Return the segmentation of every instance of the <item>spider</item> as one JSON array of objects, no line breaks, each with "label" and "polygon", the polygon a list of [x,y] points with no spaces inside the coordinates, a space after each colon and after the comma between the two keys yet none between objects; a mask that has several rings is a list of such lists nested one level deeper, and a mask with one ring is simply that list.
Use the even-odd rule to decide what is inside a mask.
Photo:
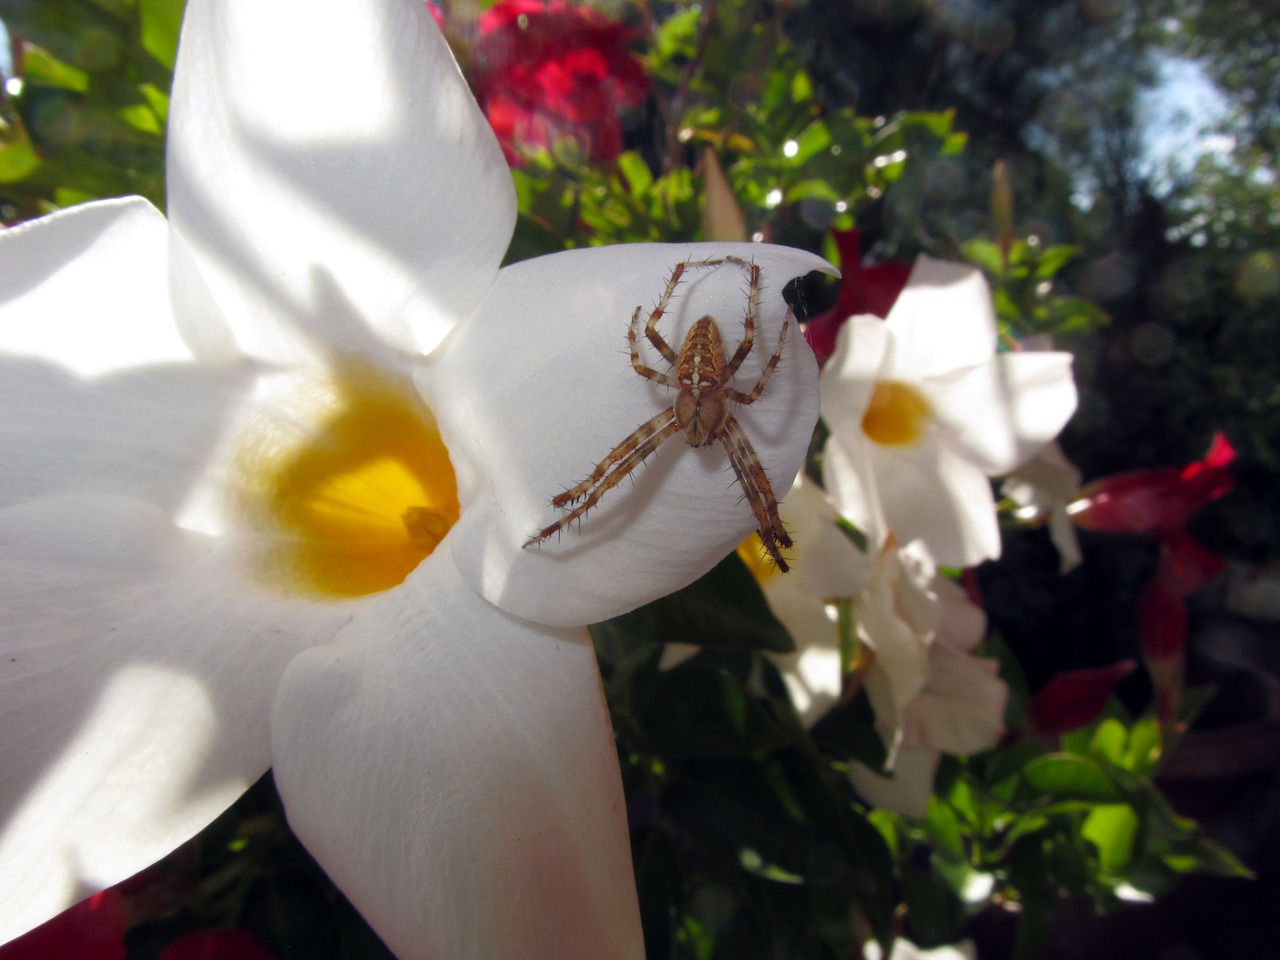
[{"label": "spider", "polygon": [[[530,537],[523,546],[537,545],[585,515],[609,491],[668,440],[682,432],[689,446],[699,448],[718,442],[725,448],[737,479],[755,516],[760,540],[780,571],[790,569],[780,550],[793,544],[779,517],[777,501],[765,471],[747,435],[729,408],[729,401],[743,405],[753,404],[761,395],[780,359],[793,315],[787,310],[778,344],[754,386],[747,393],[730,386],[730,381],[753,350],[760,283],[760,266],[729,255],[719,259],[681,262],[675,266],[663,293],[644,326],[644,336],[673,369],[665,373],[645,365],[638,350],[638,335],[643,307],[637,306],[627,330],[632,365],[637,374],[676,390],[674,403],[634,430],[613,449],[582,482],[550,499],[556,509],[573,508],[558,520]],[[727,361],[723,335],[711,315],[696,320],[677,354],[656,327],[666,312],[686,271],[726,265],[737,265],[750,276],[742,340]]]}]

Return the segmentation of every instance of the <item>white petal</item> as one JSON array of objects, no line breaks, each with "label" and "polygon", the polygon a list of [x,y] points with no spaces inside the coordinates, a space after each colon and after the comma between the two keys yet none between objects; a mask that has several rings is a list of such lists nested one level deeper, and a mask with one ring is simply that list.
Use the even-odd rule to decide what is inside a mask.
[{"label": "white petal", "polygon": [[277,780],[294,830],[392,949],[401,958],[484,957],[530,960],[641,958],[643,952],[619,772],[593,651],[584,631],[540,628],[511,618],[482,600],[462,582],[446,551],[438,549],[403,585],[371,602],[333,644],[299,656],[286,675],[273,717],[273,751]]},{"label": "white petal", "polygon": [[[464,508],[453,550],[466,580],[499,606],[538,622],[564,625],[602,620],[680,588],[730,552],[756,524],[720,445],[692,451],[681,435],[674,436],[598,504],[586,519],[536,547],[522,549],[524,542],[558,518],[548,499],[584,478],[622,440],[673,402],[674,390],[639,376],[631,367],[626,334],[634,311],[651,311],[678,262],[734,255],[760,264],[762,286],[755,347],[733,382],[749,392],[777,345],[786,307],[780,293],[788,280],[814,269],[832,271],[826,262],[801,251],[754,244],[705,244],[680,246],[628,245],[572,251],[508,266],[479,313],[457,329],[441,361],[429,368],[422,382],[456,462]],[[804,459],[817,413],[816,362],[793,322],[780,361],[759,402],[733,409],[781,499]],[[745,271],[731,265],[690,271],[660,328],[677,351],[685,330],[704,314],[715,317],[732,351],[740,338],[747,303]],[[645,341],[641,354],[655,369],[671,369]]]},{"label": "white petal", "polygon": [[998,666],[995,660],[975,657],[953,649],[942,643],[935,643],[930,647],[929,678],[924,692],[909,705],[904,713],[904,746],[924,747],[958,755],[976,753],[994,746],[1004,731],[1004,713],[1008,698],[1008,688],[997,675]]},{"label": "white petal", "polygon": [[838,525],[839,515],[827,494],[814,483],[806,481],[801,473],[796,479],[780,508],[780,514],[796,542],[791,571],[787,576],[772,577],[764,583],[763,589],[771,604],[775,591],[792,592],[820,600],[852,597],[861,592],[871,581],[872,559],[860,550]]},{"label": "white petal", "polygon": [[937,641],[955,650],[971,654],[986,636],[987,618],[984,610],[970,600],[964,589],[956,582],[941,576],[932,581],[931,587],[937,597],[940,614],[937,635]]},{"label": "white petal", "polygon": [[876,445],[866,438],[859,427],[856,431],[833,433],[825,446],[822,467],[824,484],[837,510],[866,534],[871,548],[876,550],[883,542],[889,528],[880,497],[873,460],[876,455]]},{"label": "white petal", "polygon": [[935,380],[925,386],[943,427],[953,434],[957,449],[963,448],[975,464],[990,476],[1005,474],[1029,459],[1057,435],[1075,410],[1078,395],[1071,374],[1071,354],[1028,352],[1002,355],[987,363],[962,370],[941,382]]},{"label": "white petal", "polygon": [[244,368],[212,368],[191,364],[150,365],[87,382],[41,361],[0,357],[0,507],[38,498],[72,494],[97,493],[133,497],[176,511],[199,479],[226,424],[251,388],[252,378]]},{"label": "white petal", "polygon": [[887,764],[893,766],[901,734],[903,710],[923,690],[928,674],[928,658],[930,635],[920,633],[899,614],[899,589],[911,589],[903,580],[895,551],[886,551],[878,560],[874,583],[854,604],[854,615],[859,637],[875,651],[875,659],[864,683],[876,717],[876,728],[884,741],[888,755]]},{"label": "white petal", "polygon": [[840,659],[838,626],[829,615],[821,599],[804,595],[796,591],[778,589],[769,598],[770,608],[788,629],[797,645],[794,653],[771,655],[782,676],[797,712],[806,726],[810,726],[823,716],[841,697],[843,677]]},{"label": "white petal", "polygon": [[984,472],[948,446],[947,438],[934,432],[918,448],[892,452],[874,445],[872,463],[886,521],[902,543],[921,539],[936,563],[946,566],[969,566],[1000,555],[1000,537],[989,480]]},{"label": "white petal", "polygon": [[940,756],[937,751],[904,747],[899,752],[893,776],[885,777],[856,761],[849,762],[849,776],[855,788],[870,805],[914,817],[923,817],[927,814],[928,802]]},{"label": "white petal", "polygon": [[254,587],[207,540],[175,528],[162,510],[110,496],[48,499],[0,511],[0,728],[8,733],[0,749],[0,942],[11,938],[94,892],[133,875],[197,833],[267,770],[269,705],[287,661],[307,643],[333,635],[341,612],[285,602]]},{"label": "white petal", "polygon": [[0,232],[0,354],[44,360],[78,376],[93,377],[138,365],[189,360],[193,357],[173,321],[168,299],[167,262],[168,229],[162,214],[140,197],[85,204]]},{"label": "white petal", "polygon": [[367,324],[402,348],[429,350],[458,318],[471,311],[492,284],[515,222],[515,198],[506,163],[425,4],[403,0],[192,0],[187,7],[173,89],[167,163],[169,212],[175,232],[187,242],[209,286],[182,284],[175,291],[186,312],[224,315],[246,351],[273,359],[296,358],[300,353],[372,351]]},{"label": "white petal", "polygon": [[833,435],[843,437],[862,433],[862,422],[877,381],[883,379],[891,366],[896,349],[893,335],[883,320],[872,316],[854,316],[844,324],[837,335],[836,351],[828,361],[820,379],[821,413]]},{"label": "white petal", "polygon": [[888,377],[913,383],[957,369],[985,362],[994,355],[997,331],[996,318],[989,288],[980,271],[967,265],[920,256],[906,285],[885,322],[894,337],[897,347]]}]

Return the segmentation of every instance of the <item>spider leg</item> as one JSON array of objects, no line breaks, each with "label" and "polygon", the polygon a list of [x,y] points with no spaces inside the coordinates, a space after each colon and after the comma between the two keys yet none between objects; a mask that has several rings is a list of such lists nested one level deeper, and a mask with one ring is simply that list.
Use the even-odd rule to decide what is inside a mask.
[{"label": "spider leg", "polygon": [[[651,313],[645,326],[645,337],[673,367],[677,362],[677,357],[674,350],[657,329],[656,325],[668,308],[687,264],[679,262],[673,269],[663,293],[654,309]],[[629,332],[634,357],[633,366],[639,361],[636,353],[634,328],[641,312],[638,306],[632,322],[632,328]]]},{"label": "spider leg", "polygon": [[581,500],[573,509],[558,520],[529,538],[523,546],[527,547],[545,540],[585,514],[611,489],[617,485],[665,442],[680,432],[680,428],[674,417],[674,408],[668,408],[639,427],[610,452],[585,481],[551,499],[554,507],[562,508]]},{"label": "spider leg", "polygon": [[756,326],[755,325],[758,296],[760,285],[760,267],[754,263],[749,265],[740,261],[736,261],[749,271],[750,280],[746,313],[744,319],[744,329],[743,338],[736,350],[724,368],[723,378],[725,382],[734,375],[750,353],[754,344]]},{"label": "spider leg", "polygon": [[731,465],[756,518],[759,537],[766,550],[782,572],[787,572],[789,567],[780,550],[794,544],[779,518],[777,501],[764,469],[745,431],[731,414],[726,420],[719,439],[728,453]]},{"label": "spider leg", "polygon": [[[663,384],[674,389],[679,389],[678,381],[671,375],[654,369],[645,365],[640,358],[637,341],[637,328],[639,319],[641,315],[641,308],[637,307],[628,330],[628,340],[631,356],[632,365],[635,372],[646,378]],[[676,361],[674,355],[667,357],[674,367]],[[668,353],[671,348],[662,341],[662,345]]]},{"label": "spider leg", "polygon": [[738,404],[748,405],[754,402],[762,393],[771,375],[781,359],[789,327],[794,315],[792,310],[788,308],[776,350],[766,364],[758,381],[750,392],[746,393],[727,386],[723,388],[723,393]]}]

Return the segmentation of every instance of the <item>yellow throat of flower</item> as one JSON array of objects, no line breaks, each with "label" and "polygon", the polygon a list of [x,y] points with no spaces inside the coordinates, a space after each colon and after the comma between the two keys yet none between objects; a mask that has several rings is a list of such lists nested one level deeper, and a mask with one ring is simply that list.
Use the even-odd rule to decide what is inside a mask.
[{"label": "yellow throat of flower", "polygon": [[883,446],[913,446],[924,439],[933,416],[932,408],[927,398],[915,386],[901,381],[885,380],[876,383],[862,422],[863,431],[869,439]]},{"label": "yellow throat of flower", "polygon": [[351,366],[285,400],[280,418],[262,426],[242,449],[237,474],[241,505],[262,537],[261,573],[268,582],[288,592],[333,599],[348,598],[383,591],[398,585],[440,542],[460,514],[455,474],[432,414],[408,382],[398,382],[383,371],[364,366]]}]

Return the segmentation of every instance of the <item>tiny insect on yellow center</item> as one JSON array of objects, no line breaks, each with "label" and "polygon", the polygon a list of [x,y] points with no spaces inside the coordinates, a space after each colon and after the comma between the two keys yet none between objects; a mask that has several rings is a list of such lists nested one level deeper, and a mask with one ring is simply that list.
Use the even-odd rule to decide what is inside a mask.
[{"label": "tiny insect on yellow center", "polygon": [[862,422],[862,428],[868,438],[883,446],[914,446],[923,440],[933,419],[933,409],[927,398],[913,385],[899,381],[885,380],[876,383]]},{"label": "tiny insect on yellow center", "polygon": [[460,515],[455,473],[431,413],[409,384],[394,381],[381,371],[361,367],[345,370],[287,397],[280,419],[256,425],[241,449],[235,479],[238,504],[262,539],[257,566],[264,579],[287,592],[332,599],[352,597],[383,591],[398,585],[436,547]]}]

